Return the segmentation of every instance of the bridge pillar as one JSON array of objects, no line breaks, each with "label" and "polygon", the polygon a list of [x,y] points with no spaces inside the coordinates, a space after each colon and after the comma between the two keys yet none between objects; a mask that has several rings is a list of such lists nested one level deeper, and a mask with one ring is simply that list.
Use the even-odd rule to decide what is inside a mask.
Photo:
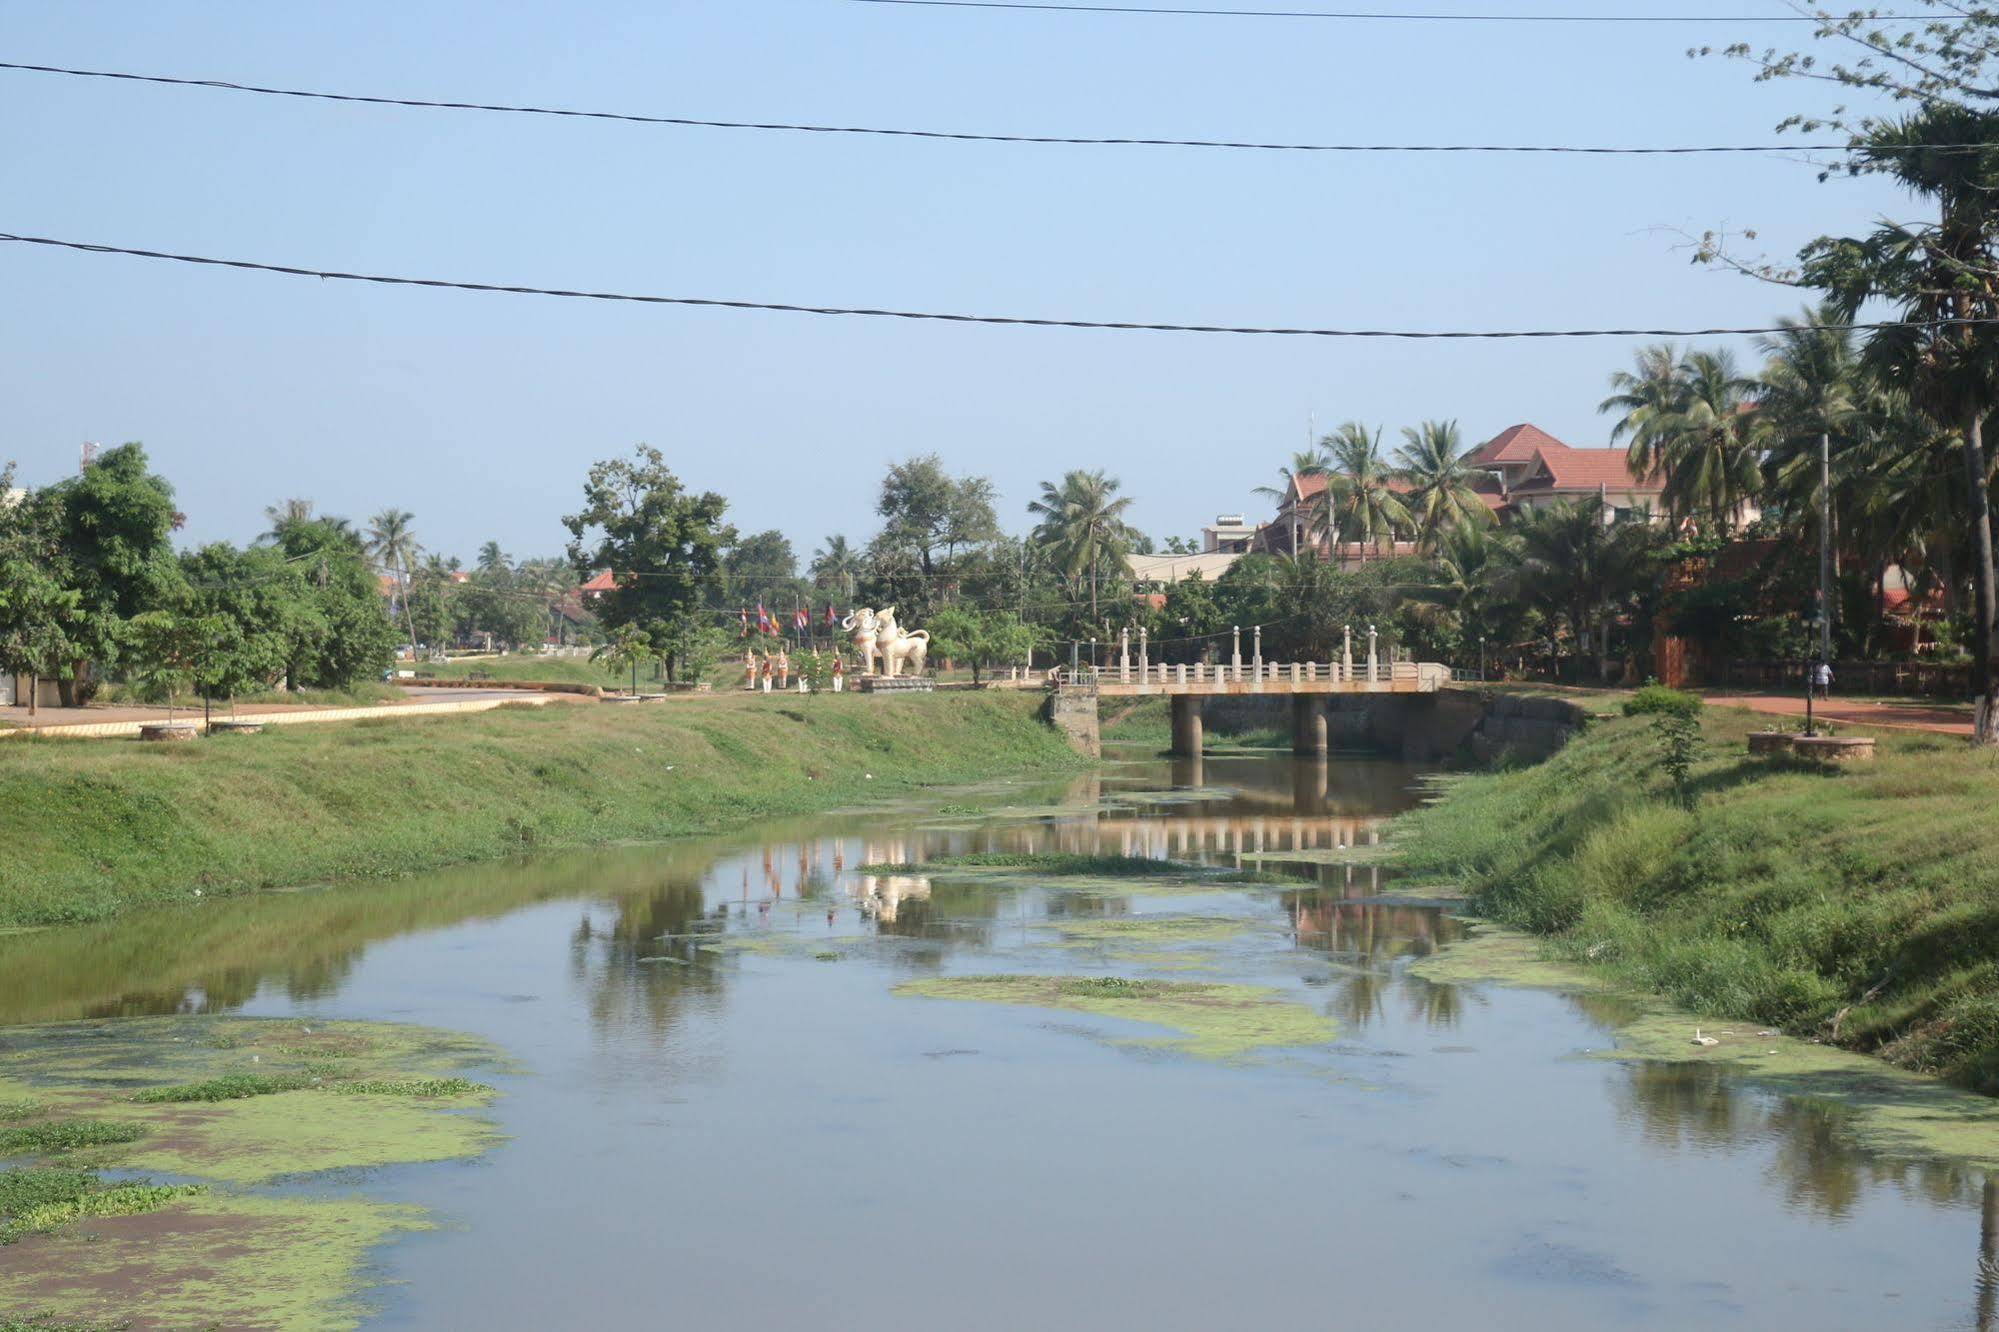
[{"label": "bridge pillar", "polygon": [[1294,754],[1311,756],[1325,755],[1329,748],[1329,703],[1324,695],[1296,695],[1294,699]]},{"label": "bridge pillar", "polygon": [[1172,740],[1170,754],[1180,757],[1198,757],[1203,753],[1204,733],[1201,696],[1181,693],[1171,697]]}]

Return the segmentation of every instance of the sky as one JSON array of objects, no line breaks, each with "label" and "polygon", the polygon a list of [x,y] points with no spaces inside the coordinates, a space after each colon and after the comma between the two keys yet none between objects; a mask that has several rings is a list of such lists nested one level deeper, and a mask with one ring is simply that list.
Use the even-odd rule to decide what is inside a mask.
[{"label": "sky", "polygon": [[[0,71],[0,231],[328,269],[683,296],[1148,322],[1454,329],[1761,325],[1800,306],[1802,294],[1689,264],[1682,233],[1755,230],[1751,251],[1787,258],[1814,235],[1857,232],[1909,207],[1880,180],[1821,182],[1813,165],[1789,157],[1541,158],[1033,146],[711,130],[325,103]],[[203,268],[0,244],[0,455],[32,486],[74,471],[82,441],[143,441],[187,514],[183,543],[255,538],[267,507],[295,495],[358,522],[389,506],[410,510],[425,547],[466,557],[489,538],[517,557],[558,554],[590,463],[650,442],[689,486],[721,492],[740,530],[782,529],[805,558],[833,532],[865,541],[883,468],[920,452],[997,483],[1002,523],[1021,531],[1040,482],[1081,466],[1119,477],[1146,532],[1190,535],[1219,513],[1268,508],[1253,495],[1310,437],[1350,418],[1399,432],[1426,419],[1456,420],[1471,442],[1527,420],[1580,447],[1610,442],[1598,404],[1637,344],[1620,340],[1413,343],[960,326],[387,288]],[[312,5],[0,2],[0,59],[424,99],[518,102],[663,115],[1040,134],[1312,141],[1639,144],[1774,142],[1779,119],[1829,100],[1815,84],[1756,84],[1741,63],[1687,57],[1689,45],[1809,40],[1799,25],[1391,23],[926,8],[835,0],[601,0],[588,6],[453,0]],[[1656,14],[1783,14],[1779,0],[1641,0]],[[1631,12],[1642,1],[1519,0],[1532,12]],[[1420,9],[1489,14],[1509,6],[1426,0]]]}]

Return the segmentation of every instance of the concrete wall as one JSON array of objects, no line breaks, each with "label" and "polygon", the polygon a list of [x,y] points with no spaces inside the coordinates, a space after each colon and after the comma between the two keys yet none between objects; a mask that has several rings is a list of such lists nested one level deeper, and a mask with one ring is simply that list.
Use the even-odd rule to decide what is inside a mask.
[{"label": "concrete wall", "polygon": [[1049,697],[1047,718],[1078,751],[1092,758],[1102,757],[1098,695],[1094,689],[1060,689]]}]

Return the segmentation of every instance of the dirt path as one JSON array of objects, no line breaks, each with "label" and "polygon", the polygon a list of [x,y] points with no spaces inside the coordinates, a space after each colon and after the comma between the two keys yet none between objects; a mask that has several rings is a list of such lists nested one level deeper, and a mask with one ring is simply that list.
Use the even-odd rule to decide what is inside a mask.
[{"label": "dirt path", "polygon": [[[1913,730],[1969,737],[1972,723],[1964,712],[1929,701],[1843,701],[1837,698],[1815,704],[1814,715],[1820,720],[1896,729]],[[1806,710],[1804,700],[1797,696],[1753,695],[1708,695],[1710,703],[1774,715],[1802,718]]]}]

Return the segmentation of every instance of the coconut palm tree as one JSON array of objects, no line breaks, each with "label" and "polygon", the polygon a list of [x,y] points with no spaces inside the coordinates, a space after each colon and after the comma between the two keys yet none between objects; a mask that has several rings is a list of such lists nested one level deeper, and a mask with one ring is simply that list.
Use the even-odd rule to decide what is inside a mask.
[{"label": "coconut palm tree", "polygon": [[1599,413],[1617,412],[1620,418],[1610,435],[1613,443],[1629,436],[1627,464],[1633,475],[1648,479],[1656,475],[1664,462],[1665,423],[1679,412],[1683,391],[1680,357],[1671,343],[1642,347],[1634,355],[1634,370],[1613,372],[1610,382],[1615,392],[1598,406]]},{"label": "coconut palm tree", "polygon": [[855,581],[864,566],[861,553],[853,549],[843,535],[832,535],[827,538],[823,549],[816,550],[808,570],[816,584],[823,588],[836,589],[842,597],[852,598]]},{"label": "coconut palm tree", "polygon": [[1130,550],[1133,532],[1123,517],[1134,501],[1128,496],[1118,497],[1120,482],[1101,471],[1076,470],[1068,471],[1060,485],[1044,481],[1040,498],[1028,505],[1028,511],[1041,517],[1035,536],[1053,547],[1058,565],[1071,581],[1089,585],[1091,620],[1098,620],[1098,597],[1100,574],[1106,562],[1122,562]]},{"label": "coconut palm tree", "polygon": [[1738,375],[1731,352],[1722,350],[1690,352],[1681,364],[1681,396],[1674,410],[1659,423],[1661,456],[1665,476],[1663,498],[1675,518],[1702,518],[1713,532],[1726,534],[1733,528],[1743,503],[1760,489],[1761,473],[1752,415],[1754,381]]},{"label": "coconut palm tree", "polygon": [[[1293,453],[1290,465],[1278,469],[1284,483],[1280,486],[1258,486],[1251,493],[1273,500],[1280,509],[1291,500],[1293,493],[1306,478],[1326,476],[1331,459],[1322,445]],[[1304,545],[1299,524],[1294,523],[1293,529],[1289,534],[1292,554],[1297,554]]]},{"label": "coconut palm tree", "polygon": [[312,520],[314,511],[314,502],[307,498],[288,498],[279,505],[266,506],[265,513],[271,528],[262,536],[264,540],[281,541],[289,529]]},{"label": "coconut palm tree", "polygon": [[1381,451],[1381,429],[1371,432],[1359,422],[1346,422],[1323,441],[1331,456],[1331,468],[1316,516],[1319,528],[1331,534],[1335,550],[1342,535],[1360,545],[1363,561],[1367,544],[1378,548],[1393,540],[1396,530],[1407,530],[1414,522],[1408,508],[1393,489],[1394,473]]},{"label": "coconut palm tree", "polygon": [[407,511],[391,508],[376,514],[367,530],[365,550],[377,565],[396,578],[396,602],[402,609],[413,652],[417,642],[413,620],[408,603],[409,569],[422,551],[413,531],[414,515]]},{"label": "coconut palm tree", "polygon": [[1402,478],[1413,486],[1408,497],[1416,518],[1420,541],[1426,551],[1434,552],[1443,533],[1462,528],[1484,526],[1493,516],[1474,489],[1475,472],[1465,464],[1466,452],[1457,422],[1429,421],[1414,429],[1404,428],[1405,443],[1396,456]]},{"label": "coconut palm tree", "polygon": [[498,542],[489,540],[480,546],[476,559],[476,567],[479,572],[487,574],[503,573],[511,570],[513,562],[512,557],[503,551]]}]

